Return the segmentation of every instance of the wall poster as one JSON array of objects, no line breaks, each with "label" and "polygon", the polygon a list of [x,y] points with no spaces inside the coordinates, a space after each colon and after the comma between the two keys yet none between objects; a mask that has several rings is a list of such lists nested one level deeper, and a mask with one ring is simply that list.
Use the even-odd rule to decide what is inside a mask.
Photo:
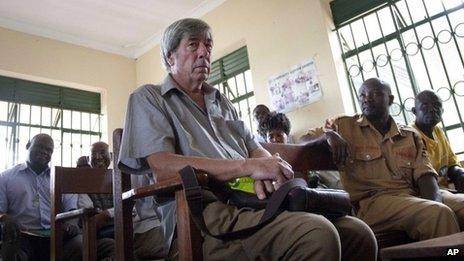
[{"label": "wall poster", "polygon": [[270,78],[268,81],[268,88],[270,95],[272,108],[279,112],[286,113],[309,104],[317,101],[321,99],[322,93],[319,82],[317,78],[317,73],[314,62],[312,59],[308,61],[293,67],[290,71],[281,74]]}]

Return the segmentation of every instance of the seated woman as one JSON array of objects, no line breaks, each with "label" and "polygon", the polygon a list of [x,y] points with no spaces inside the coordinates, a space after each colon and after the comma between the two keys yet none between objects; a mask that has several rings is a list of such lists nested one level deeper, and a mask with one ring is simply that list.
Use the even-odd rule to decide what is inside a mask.
[{"label": "seated woman", "polygon": [[271,112],[260,122],[258,130],[262,130],[266,142],[273,143],[284,143],[284,144],[288,142],[289,134],[291,129],[291,125],[290,121],[286,115],[282,113]]}]

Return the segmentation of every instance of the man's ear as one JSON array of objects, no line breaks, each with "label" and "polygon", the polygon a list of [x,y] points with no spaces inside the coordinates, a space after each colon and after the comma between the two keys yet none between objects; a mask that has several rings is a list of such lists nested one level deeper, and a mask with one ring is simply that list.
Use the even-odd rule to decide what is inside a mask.
[{"label": "man's ear", "polygon": [[169,66],[173,66],[174,65],[173,52],[168,52],[167,57],[167,61],[169,65]]},{"label": "man's ear", "polygon": [[413,107],[412,106],[411,111],[415,116],[416,114],[416,109],[417,108]]},{"label": "man's ear", "polygon": [[392,105],[394,100],[394,96],[393,95],[389,95],[389,105]]}]

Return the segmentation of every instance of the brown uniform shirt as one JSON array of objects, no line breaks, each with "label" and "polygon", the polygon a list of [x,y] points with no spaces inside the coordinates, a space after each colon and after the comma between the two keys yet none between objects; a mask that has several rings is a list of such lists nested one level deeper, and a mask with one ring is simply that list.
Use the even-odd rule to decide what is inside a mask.
[{"label": "brown uniform shirt", "polygon": [[390,129],[383,137],[363,115],[356,115],[351,117],[345,116],[327,120],[325,128],[335,130],[349,143],[350,157],[344,166],[340,166],[342,183],[344,187],[349,193],[352,201],[357,202],[362,199],[376,195],[383,194],[397,194],[406,193],[412,195],[417,195],[417,186],[416,182],[418,178],[427,173],[431,173],[437,176],[436,172],[431,165],[424,148],[422,140],[412,128],[405,126],[398,126],[391,117],[391,124]]}]

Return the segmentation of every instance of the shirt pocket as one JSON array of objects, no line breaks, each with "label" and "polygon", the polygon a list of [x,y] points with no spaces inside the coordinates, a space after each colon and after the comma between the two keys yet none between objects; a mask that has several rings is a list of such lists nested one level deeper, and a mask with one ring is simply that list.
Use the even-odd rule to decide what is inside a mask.
[{"label": "shirt pocket", "polygon": [[404,179],[408,184],[412,185],[414,182],[414,162],[410,159],[399,157],[397,157],[396,160],[397,165],[396,168],[395,175],[392,176],[393,179]]},{"label": "shirt pocket", "polygon": [[244,122],[241,120],[225,120],[226,126],[227,126],[233,135],[238,137],[245,138],[245,129]]},{"label": "shirt pocket", "polygon": [[382,152],[381,152],[380,148],[372,148],[368,149],[359,149],[354,153],[354,157],[351,163],[353,168],[353,172],[358,178],[365,179],[378,179],[382,178],[382,174],[386,168],[385,160],[382,156]]},{"label": "shirt pocket", "polygon": [[394,168],[394,172],[393,179],[404,179],[412,184],[415,165],[417,154],[415,147],[407,146],[401,146],[393,149],[393,162]]}]

